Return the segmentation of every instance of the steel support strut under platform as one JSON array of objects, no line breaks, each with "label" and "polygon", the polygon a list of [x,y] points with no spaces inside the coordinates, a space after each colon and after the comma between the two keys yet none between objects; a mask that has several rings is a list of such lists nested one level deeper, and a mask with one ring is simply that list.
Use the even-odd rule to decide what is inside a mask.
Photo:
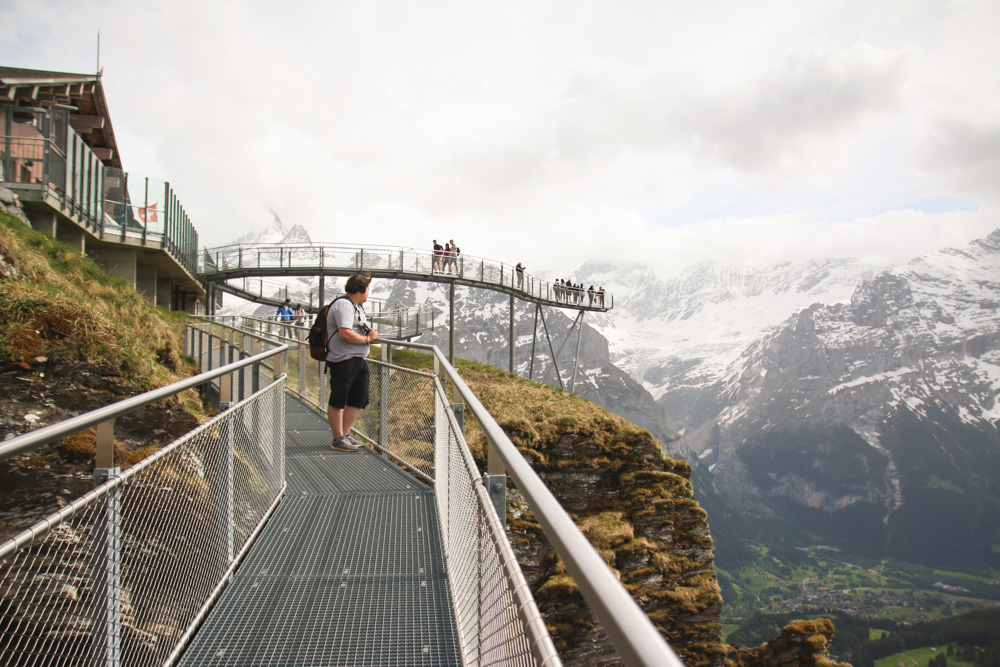
[{"label": "steel support strut under platform", "polygon": [[[560,388],[565,389],[557,364],[558,357],[562,352],[574,328],[579,324],[577,348],[572,383],[570,393],[574,393],[582,339],[582,331],[584,311],[581,310],[571,325],[558,351],[553,350],[552,342],[540,304],[536,304],[532,343],[531,360],[529,368],[529,379],[533,379],[533,372],[535,353],[535,346],[537,338],[537,323],[540,316],[541,318],[546,338],[553,361],[552,367],[555,371]],[[540,381],[544,381],[547,374],[543,374]],[[511,340],[513,343],[513,325],[511,331]]]}]

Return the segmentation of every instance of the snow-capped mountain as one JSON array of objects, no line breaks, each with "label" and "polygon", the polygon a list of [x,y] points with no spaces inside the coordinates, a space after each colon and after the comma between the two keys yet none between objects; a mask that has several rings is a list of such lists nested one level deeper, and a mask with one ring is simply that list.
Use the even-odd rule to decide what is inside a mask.
[{"label": "snow-capped mountain", "polygon": [[667,410],[675,427],[685,428],[690,403],[700,390],[715,382],[747,346],[785,320],[790,314],[815,303],[832,304],[848,301],[859,283],[874,274],[878,268],[851,260],[824,260],[745,268],[705,262],[687,268],[665,281],[649,268],[584,267],[581,272],[610,287],[615,297],[614,308],[609,314],[597,317],[594,325],[611,343],[613,362],[645,385]]},{"label": "snow-capped mountain", "polygon": [[1000,234],[999,230],[961,250],[943,250],[862,281],[847,302],[806,307],[745,348],[715,381],[691,397],[684,439],[712,467],[716,489],[742,510],[794,538],[819,540],[864,552],[935,564],[962,565],[996,560],[991,547],[1000,524],[1000,427]]},{"label": "snow-capped mountain", "polygon": [[271,224],[263,230],[256,232],[252,231],[234,240],[232,244],[288,244],[311,243],[311,239],[305,228],[300,224],[296,224],[287,229],[278,215],[272,211],[273,220]]},{"label": "snow-capped mountain", "polygon": [[[312,241],[306,229],[299,223],[287,229],[279,216],[272,211],[273,221],[265,230],[250,232],[234,240],[231,244],[311,244]],[[291,298],[294,303],[300,303],[307,306],[318,297],[318,282],[315,278],[305,277],[287,277],[278,281],[268,281],[266,285],[262,284],[264,294],[275,299]],[[259,317],[273,316],[276,309],[272,306],[262,305],[228,294],[223,297],[223,306],[216,311],[222,315],[255,315]]]}]

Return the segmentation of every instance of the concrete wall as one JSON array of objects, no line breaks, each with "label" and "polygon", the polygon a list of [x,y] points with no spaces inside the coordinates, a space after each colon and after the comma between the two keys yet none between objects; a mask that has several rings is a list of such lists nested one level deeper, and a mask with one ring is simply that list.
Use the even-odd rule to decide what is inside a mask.
[{"label": "concrete wall", "polygon": [[133,287],[137,287],[137,251],[133,249],[124,247],[120,248],[110,248],[90,249],[88,253],[91,258],[95,260],[105,273],[124,280]]},{"label": "concrete wall", "polygon": [[157,292],[157,270],[155,266],[141,263],[136,266],[136,290],[146,297],[154,306],[158,305]]}]

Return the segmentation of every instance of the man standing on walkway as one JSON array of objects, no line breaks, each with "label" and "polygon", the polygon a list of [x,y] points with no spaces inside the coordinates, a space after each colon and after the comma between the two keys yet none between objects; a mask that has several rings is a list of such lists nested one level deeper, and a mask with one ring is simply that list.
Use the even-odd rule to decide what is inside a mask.
[{"label": "man standing on walkway", "polygon": [[369,294],[371,276],[363,274],[354,274],[348,278],[345,287],[346,297],[336,298],[327,312],[327,330],[336,333],[330,336],[327,352],[327,369],[330,374],[330,392],[327,413],[333,436],[332,450],[352,452],[360,448],[361,443],[350,436],[351,429],[360,413],[369,403],[369,374],[366,359],[370,350],[370,343],[378,339],[378,330],[369,327],[363,306]]},{"label": "man standing on walkway", "polygon": [[293,316],[293,311],[290,304],[290,299],[286,298],[283,304],[278,307],[275,318],[277,321],[282,322],[282,331],[281,335],[287,337],[291,337],[292,333],[292,330],[290,326]]},{"label": "man standing on walkway", "polygon": [[433,242],[432,271],[433,272],[442,270],[441,262],[444,249],[435,239]]}]

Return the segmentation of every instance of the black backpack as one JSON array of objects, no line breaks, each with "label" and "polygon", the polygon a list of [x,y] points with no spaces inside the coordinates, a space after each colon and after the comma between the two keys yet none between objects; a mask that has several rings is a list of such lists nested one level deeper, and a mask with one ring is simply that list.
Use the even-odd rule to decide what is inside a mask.
[{"label": "black backpack", "polygon": [[325,361],[328,353],[329,337],[327,323],[327,319],[328,311],[337,300],[348,298],[346,295],[342,295],[321,309],[317,315],[309,331],[307,338],[310,350],[310,357],[314,360],[321,361]]}]

